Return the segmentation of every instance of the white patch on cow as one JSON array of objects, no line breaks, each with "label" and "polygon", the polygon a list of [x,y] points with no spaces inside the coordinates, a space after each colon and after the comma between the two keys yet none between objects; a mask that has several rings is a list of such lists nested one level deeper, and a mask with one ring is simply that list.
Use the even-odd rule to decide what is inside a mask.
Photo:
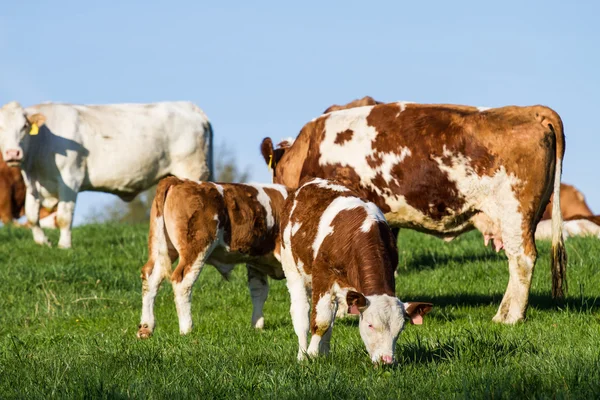
[{"label": "white patch on cow", "polygon": [[497,230],[502,233],[502,239],[506,252],[515,255],[523,254],[522,227],[522,216],[519,210],[520,205],[513,191],[513,187],[520,184],[520,180],[513,175],[507,173],[503,165],[491,176],[479,176],[472,167],[470,159],[459,153],[453,154],[444,147],[443,156],[451,159],[451,165],[447,165],[442,161],[442,157],[433,157],[438,163],[440,169],[448,174],[449,180],[455,183],[460,193],[466,195],[472,203],[468,206],[481,210],[485,214],[493,221],[502,221],[502,225]]},{"label": "white patch on cow", "polygon": [[414,104],[414,102],[408,101],[401,101],[396,103],[399,104],[400,108],[400,112],[401,112],[405,111],[406,107],[406,105],[410,104]]},{"label": "white patch on cow", "polygon": [[365,207],[367,211],[367,215],[361,227],[361,231],[365,233],[369,232],[373,226],[378,222],[382,222],[387,224],[386,219],[382,212],[374,203],[370,202],[365,202]]},{"label": "white patch on cow", "polygon": [[404,329],[405,323],[405,317],[403,304],[398,298],[383,294],[385,295],[378,295],[366,296],[367,300],[367,307],[361,312],[359,324],[359,328],[361,336],[371,359],[374,363],[382,361],[386,357],[393,361],[396,342],[400,332]]},{"label": "white patch on cow", "polygon": [[313,259],[316,258],[322,244],[326,237],[333,233],[333,228],[331,225],[336,216],[342,211],[357,208],[363,208],[368,213],[373,212],[364,201],[356,197],[339,197],[334,199],[324,211],[320,219],[316,236],[312,245],[313,251]]},{"label": "white patch on cow", "polygon": [[[222,197],[223,195],[224,197],[224,189],[222,185],[212,182],[211,182],[216,188]],[[204,182],[200,182],[198,181],[199,184],[201,184]]]},{"label": "white patch on cow", "polygon": [[480,106],[481,107],[477,107],[477,110],[481,112],[485,111],[490,109],[490,107],[486,107]]},{"label": "white patch on cow", "polygon": [[250,183],[251,186],[258,187],[267,188],[271,189],[276,190],[283,196],[283,199],[287,199],[288,193],[286,188],[284,185],[276,184],[255,183]]},{"label": "white patch on cow", "polygon": [[319,187],[320,188],[326,189],[338,192],[346,192],[350,190],[346,187],[342,185],[333,183],[330,181],[325,179],[319,178],[315,178],[305,183],[301,188],[303,188],[310,185],[315,185]]},{"label": "white patch on cow", "polygon": [[[325,123],[325,136],[320,145],[320,151],[319,166],[338,164],[342,167],[349,167],[354,170],[359,177],[361,186],[368,188],[380,195],[384,196],[384,190],[374,183],[375,178],[379,173],[389,184],[392,180],[397,183],[393,177],[391,171],[394,166],[403,161],[407,157],[412,155],[409,148],[399,148],[392,152],[379,152],[373,149],[373,143],[378,134],[375,128],[367,124],[367,118],[373,106],[338,111],[328,116]],[[348,129],[361,133],[352,135],[351,139],[341,144],[335,144],[337,133]],[[369,165],[366,159],[381,159],[383,163],[374,168]]]},{"label": "white patch on cow", "polygon": [[[538,240],[550,240],[552,237],[552,220],[544,220],[539,222],[536,228],[535,235],[535,239]],[[566,240],[566,236],[565,234],[565,238]]]},{"label": "white patch on cow", "polygon": [[275,222],[271,205],[271,200],[261,185],[250,184],[251,187],[255,188],[258,192],[257,199],[262,206],[265,210],[267,215],[266,216],[267,228],[269,229],[273,228]]},{"label": "white patch on cow", "polygon": [[[563,235],[565,239],[575,236],[594,236],[600,238],[600,227],[593,222],[585,219],[580,219],[578,220],[574,220],[564,221],[562,225],[563,229]],[[538,223],[535,235],[536,240],[552,240],[552,220],[543,220]]]}]

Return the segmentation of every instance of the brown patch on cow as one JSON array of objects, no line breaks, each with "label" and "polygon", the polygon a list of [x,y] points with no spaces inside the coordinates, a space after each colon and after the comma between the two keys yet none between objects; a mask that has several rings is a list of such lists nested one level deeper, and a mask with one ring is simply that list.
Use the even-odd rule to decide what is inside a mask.
[{"label": "brown patch on cow", "polygon": [[346,130],[337,134],[337,135],[334,143],[340,145],[352,139],[353,134],[353,130],[349,129]]},{"label": "brown patch on cow", "polygon": [[[593,216],[594,214],[587,204],[584,195],[572,185],[561,183],[560,194],[561,210],[564,220],[571,220],[575,216]],[[553,196],[552,195],[542,217],[542,220],[551,219],[552,215],[552,200]]]},{"label": "brown patch on cow", "polygon": [[379,104],[383,104],[369,96],[362,97],[364,98],[354,100],[344,105],[333,105],[326,109],[323,114],[329,113],[329,112],[347,109],[358,107],[374,105]]}]

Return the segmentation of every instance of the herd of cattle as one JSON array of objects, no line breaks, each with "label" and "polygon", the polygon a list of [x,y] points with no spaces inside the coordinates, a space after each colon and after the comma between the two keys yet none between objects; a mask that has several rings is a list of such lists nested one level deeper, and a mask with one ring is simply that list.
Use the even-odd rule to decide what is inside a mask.
[{"label": "herd of cattle", "polygon": [[509,284],[493,321],[512,324],[525,318],[531,281],[537,255],[535,239],[552,239],[552,297],[563,297],[566,283],[566,256],[563,236],[589,234],[600,236],[600,218],[593,215],[579,190],[560,182],[565,145],[562,121],[557,113],[545,106],[488,108],[441,104],[381,103],[368,97],[340,106],[334,105],[304,126],[296,138],[274,145],[270,138],[263,139],[260,149],[274,180],[269,184],[216,183],[211,181],[213,133],[209,120],[199,107],[187,102],[87,106],[47,103],[25,108],[13,101],[0,108],[0,150],[4,160],[0,166],[0,217],[5,225],[25,214],[36,243],[49,245],[42,227],[60,228],[59,248],[71,248],[71,227],[77,192],[91,190],[112,193],[127,201],[158,182],[150,216],[149,258],[142,270],[142,314],[137,337],[150,338],[155,327],[153,303],[164,277],[172,282],[181,335],[192,330],[191,289],[206,262],[212,265],[226,278],[236,264],[246,263],[252,305],[252,326],[264,327],[263,307],[269,292],[268,278],[285,279],[291,298],[292,323],[299,340],[298,359],[328,352],[334,319],[349,314],[359,314],[359,331],[373,362],[393,363],[396,339],[407,321],[419,325],[432,307],[430,303],[402,302],[395,295],[395,272],[398,261],[397,236],[400,228],[410,228],[448,240],[475,228],[482,233],[486,247],[491,240],[497,252],[504,248],[509,264]]}]

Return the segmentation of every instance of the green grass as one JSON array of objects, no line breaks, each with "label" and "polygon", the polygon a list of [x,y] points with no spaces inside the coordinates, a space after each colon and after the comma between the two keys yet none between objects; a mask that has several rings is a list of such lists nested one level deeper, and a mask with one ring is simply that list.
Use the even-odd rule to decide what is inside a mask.
[{"label": "green grass", "polygon": [[[600,260],[600,242],[593,239],[572,239],[566,242],[569,255],[569,295],[563,307],[556,309],[550,298],[549,244],[540,244],[540,254],[532,290],[527,323],[504,327],[491,322],[508,281],[506,258],[482,247],[482,238],[475,232],[448,243],[410,231],[403,231],[399,239],[400,257],[397,292],[400,299],[430,301],[436,305],[423,326],[409,326],[397,341],[398,366],[390,368],[375,367],[369,362],[354,319],[336,322],[330,356],[303,363],[296,362],[297,343],[289,315],[289,300],[284,281],[274,282],[265,308],[266,330],[257,333],[250,326],[251,304],[245,282],[245,269],[239,266],[228,283],[211,267],[204,270],[195,286],[193,307],[194,331],[186,337],[180,337],[170,283],[163,284],[156,303],[157,328],[151,340],[142,341],[135,339],[141,306],[139,270],[146,260],[147,226],[92,225],[74,229],[74,250],[47,249],[34,245],[29,232],[18,228],[0,230],[0,398],[94,397],[107,398],[317,398],[418,398],[600,398],[600,277],[597,266]],[[55,245],[58,232],[48,232]]]}]

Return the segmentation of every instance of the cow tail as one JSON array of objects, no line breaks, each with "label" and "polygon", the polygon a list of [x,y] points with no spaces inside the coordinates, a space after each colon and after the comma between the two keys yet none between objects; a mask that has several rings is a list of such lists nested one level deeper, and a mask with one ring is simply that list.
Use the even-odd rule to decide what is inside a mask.
[{"label": "cow tail", "polygon": [[567,254],[565,249],[563,233],[563,219],[561,209],[560,196],[560,192],[562,168],[562,162],[565,150],[565,139],[562,120],[553,110],[551,113],[542,117],[542,123],[550,129],[554,135],[556,146],[553,196],[552,217],[552,246],[551,257],[552,279],[552,298],[563,299],[567,291],[567,280],[566,276],[567,260]]},{"label": "cow tail", "polygon": [[162,257],[168,257],[167,235],[165,227],[164,216],[164,206],[169,189],[180,182],[182,181],[173,175],[168,177],[164,178],[158,183],[150,214],[150,220],[149,249],[150,255],[155,261]]}]

